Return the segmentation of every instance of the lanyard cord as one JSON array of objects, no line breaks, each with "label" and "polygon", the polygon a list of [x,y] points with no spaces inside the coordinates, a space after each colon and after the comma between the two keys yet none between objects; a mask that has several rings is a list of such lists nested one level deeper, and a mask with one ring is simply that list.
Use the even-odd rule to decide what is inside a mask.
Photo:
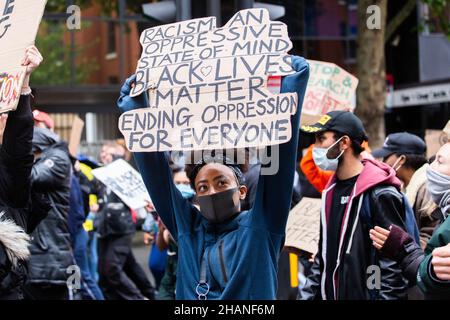
[{"label": "lanyard cord", "polygon": [[201,264],[200,269],[200,280],[195,289],[198,296],[198,300],[207,300],[207,296],[210,290],[209,284],[207,283],[206,278],[206,249],[203,255]]}]

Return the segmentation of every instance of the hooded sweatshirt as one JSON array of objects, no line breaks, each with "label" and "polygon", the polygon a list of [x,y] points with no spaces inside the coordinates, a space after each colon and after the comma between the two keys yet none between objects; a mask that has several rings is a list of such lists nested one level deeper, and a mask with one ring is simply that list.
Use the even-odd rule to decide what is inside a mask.
[{"label": "hooded sweatshirt", "polygon": [[[184,199],[173,183],[170,168],[165,154],[160,152],[136,153],[134,155],[146,186],[159,215],[178,244],[179,248],[176,294],[176,299],[198,299],[201,292],[208,299],[275,299],[277,286],[277,265],[280,252],[284,243],[286,223],[290,207],[296,162],[300,114],[304,95],[309,75],[309,67],[305,59],[293,56],[292,64],[297,73],[283,78],[280,92],[298,92],[298,106],[296,114],[291,116],[292,140],[279,146],[279,169],[275,175],[262,175],[259,180],[254,204],[251,210],[242,212],[232,220],[219,224],[210,224],[193,205]],[[118,105],[123,111],[148,106],[142,96],[135,98],[129,97],[131,79],[123,86]],[[202,270],[209,286],[199,286]]]},{"label": "hooded sweatshirt", "polygon": [[[364,167],[357,179],[350,194],[340,226],[339,241],[337,245],[332,247],[337,248],[337,259],[334,270],[327,270],[327,236],[328,225],[332,211],[333,190],[336,185],[336,175],[333,176],[323,192],[322,199],[321,224],[321,235],[318,255],[321,260],[320,285],[320,294],[323,299],[369,299],[369,293],[365,286],[367,278],[366,269],[373,263],[371,255],[373,251],[372,243],[369,237],[369,227],[364,220],[364,216],[370,216],[374,224],[387,228],[392,224],[398,225],[404,229],[404,211],[399,192],[401,183],[390,166],[374,160],[367,159],[362,161]],[[383,290],[393,291],[389,284],[384,285],[383,281],[388,278],[394,279],[396,276],[388,276],[389,270],[393,266],[391,262],[381,274],[381,296],[383,296]],[[364,209],[363,200],[365,195],[371,196],[370,207],[370,213],[366,214],[361,213]],[[377,200],[373,201],[372,191],[380,186],[392,188],[376,194]],[[329,287],[334,288],[334,292],[327,292]],[[402,279],[397,279],[398,284],[402,284]],[[401,294],[402,290],[397,293]]]}]

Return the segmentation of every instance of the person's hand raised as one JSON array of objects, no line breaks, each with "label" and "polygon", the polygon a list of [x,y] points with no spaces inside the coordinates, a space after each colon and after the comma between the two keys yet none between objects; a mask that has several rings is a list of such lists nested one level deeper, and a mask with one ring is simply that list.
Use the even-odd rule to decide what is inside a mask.
[{"label": "person's hand raised", "polygon": [[25,52],[25,56],[22,61],[21,65],[27,67],[26,70],[26,76],[28,76],[42,63],[43,59],[42,55],[41,54],[38,49],[34,46],[31,46],[27,47]]}]

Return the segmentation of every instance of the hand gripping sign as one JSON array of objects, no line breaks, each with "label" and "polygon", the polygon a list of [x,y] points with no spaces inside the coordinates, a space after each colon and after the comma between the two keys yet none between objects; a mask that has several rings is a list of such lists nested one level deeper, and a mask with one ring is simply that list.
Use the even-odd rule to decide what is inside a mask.
[{"label": "hand gripping sign", "polygon": [[129,150],[134,152],[151,151],[226,149],[230,148],[257,147],[279,144],[289,141],[292,135],[289,117],[297,111],[297,93],[272,94],[268,89],[268,77],[292,75],[291,57],[287,53],[292,47],[285,24],[270,20],[268,11],[264,9],[250,9],[237,12],[223,28],[216,28],[215,17],[201,18],[147,29],[142,33],[140,41],[144,49],[136,70],[136,82],[131,92],[132,97],[147,93],[149,107],[126,112],[120,117],[119,127],[126,140]]},{"label": "hand gripping sign", "polygon": [[45,8],[46,0],[0,0],[0,113],[16,109],[25,75],[26,67],[21,66],[22,59],[24,58],[25,50],[28,46],[33,45]]}]

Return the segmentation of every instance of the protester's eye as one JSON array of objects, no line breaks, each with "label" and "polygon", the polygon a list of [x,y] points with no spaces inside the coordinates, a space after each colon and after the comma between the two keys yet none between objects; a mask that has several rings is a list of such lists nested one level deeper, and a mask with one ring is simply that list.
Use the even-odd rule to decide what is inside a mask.
[{"label": "protester's eye", "polygon": [[218,182],[218,186],[221,187],[223,187],[227,186],[228,182],[225,180],[219,180]]},{"label": "protester's eye", "polygon": [[199,185],[197,188],[197,192],[199,193],[206,192],[208,188],[207,187],[206,185]]}]

